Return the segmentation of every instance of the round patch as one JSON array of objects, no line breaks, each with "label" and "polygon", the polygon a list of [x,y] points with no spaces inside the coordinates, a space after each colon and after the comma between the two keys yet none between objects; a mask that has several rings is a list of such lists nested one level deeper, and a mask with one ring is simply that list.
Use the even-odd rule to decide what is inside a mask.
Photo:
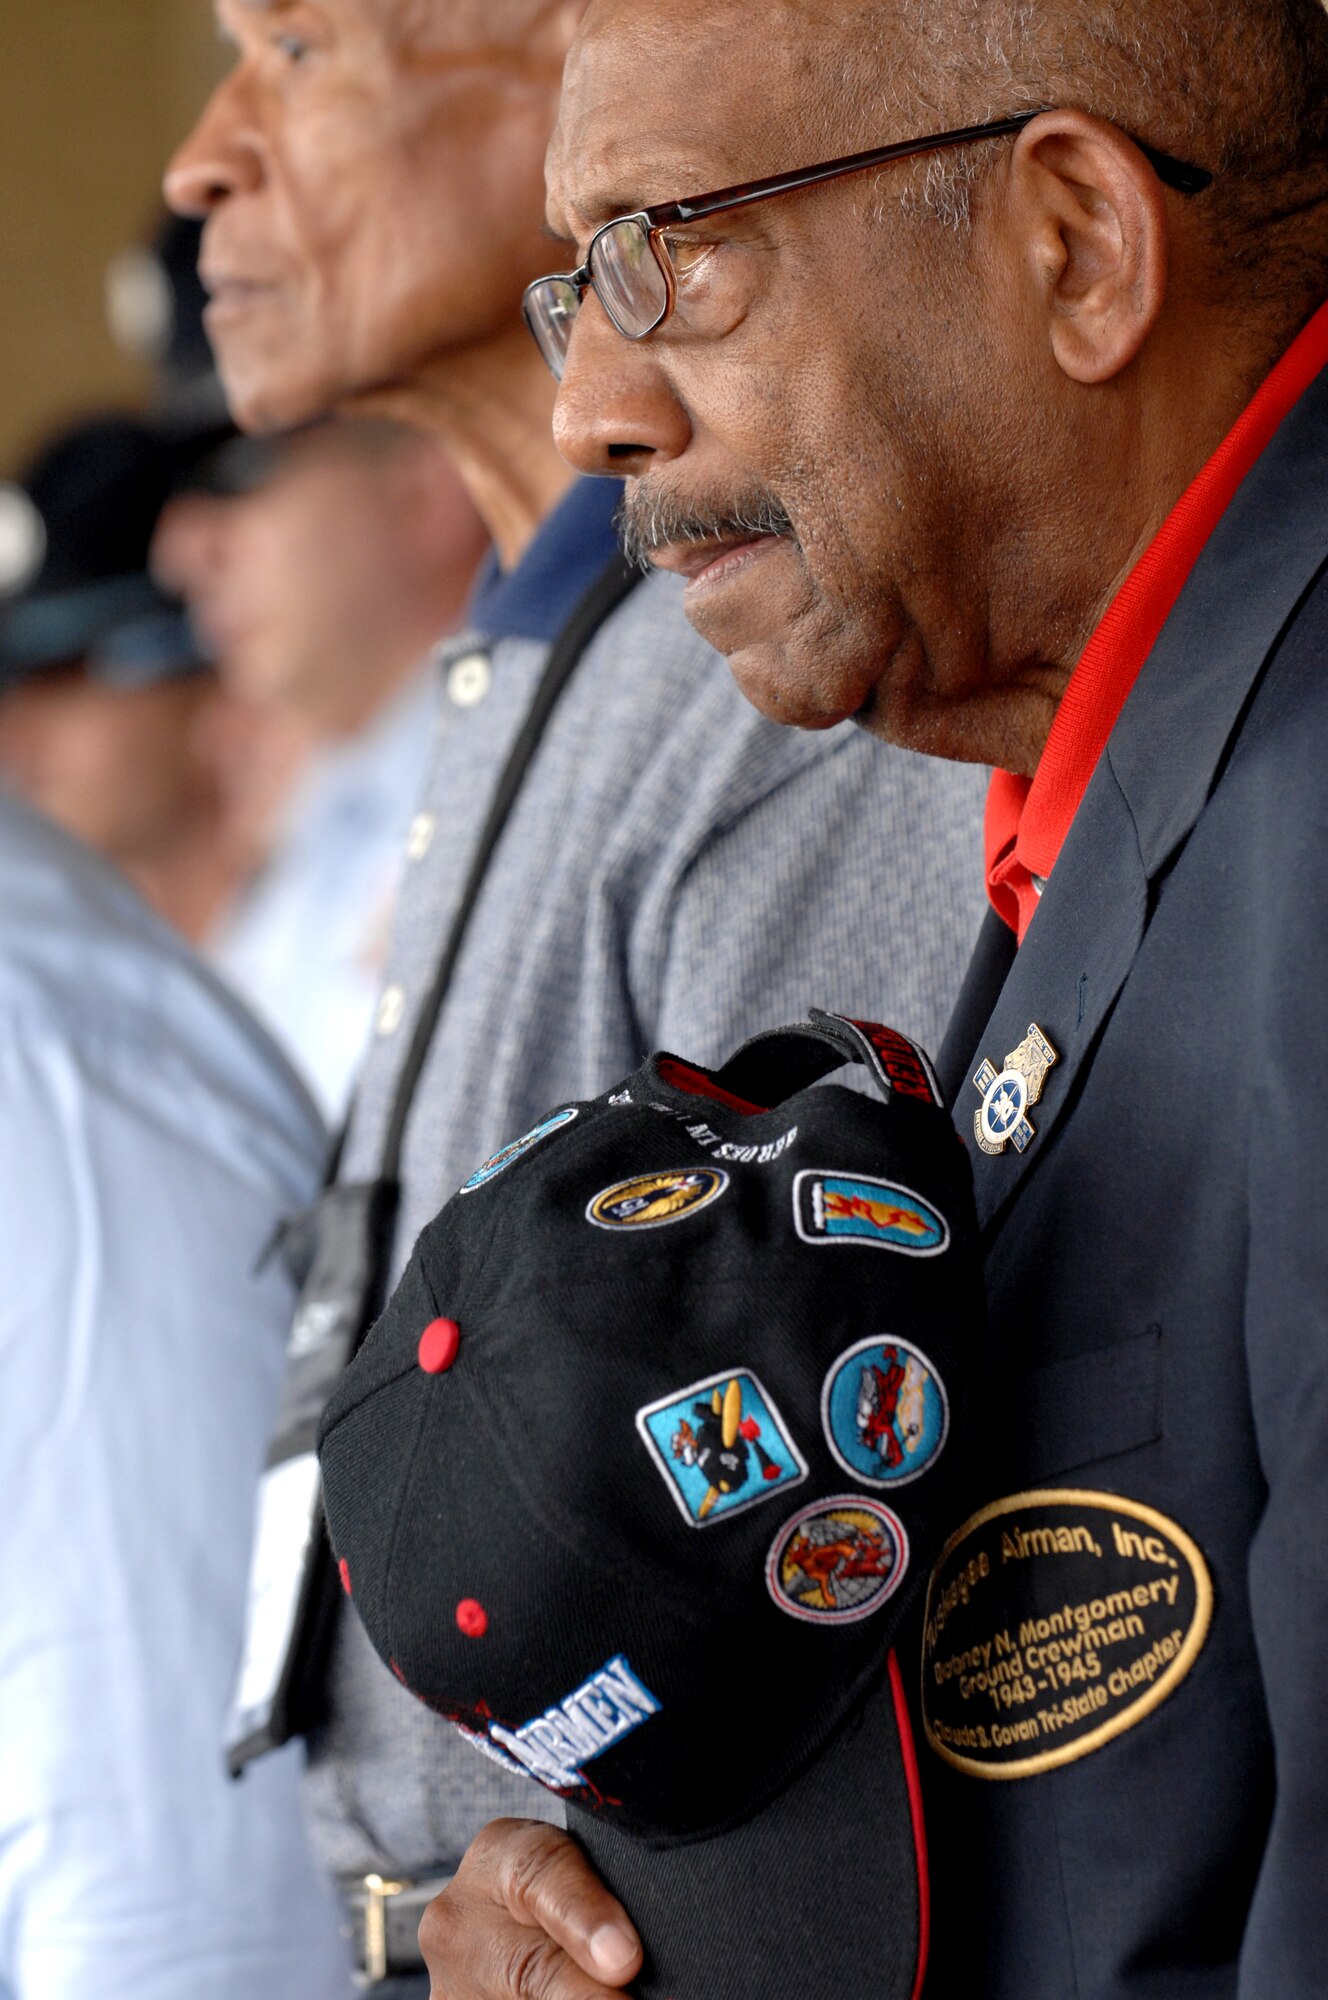
[{"label": "round patch", "polygon": [[1204,1644],[1212,1613],[1212,1585],[1203,1555],[1185,1531],[1149,1506],[1108,1493],[1059,1489],[1016,1493],[981,1510],[950,1537],[929,1584],[923,1652],[923,1714],[928,1741],[947,1762],[972,1775],[993,1780],[1020,1778],[1080,1759],[1136,1725],[1177,1688]]},{"label": "round patch", "polygon": [[901,1583],[908,1563],[908,1543],[904,1526],[888,1508],[865,1497],[849,1495],[816,1502],[797,1513],[783,1526],[768,1555],[766,1571],[768,1588],[778,1608],[806,1622],[835,1625],[857,1621],[880,1609]]},{"label": "round patch", "polygon": [[475,1191],[494,1178],[541,1141],[574,1120],[579,1115],[576,1106],[553,1114],[521,1137],[502,1148],[473,1173],[463,1184],[459,1192],[463,1194]]},{"label": "round patch", "polygon": [[718,1169],[706,1167],[653,1173],[621,1182],[597,1194],[586,1209],[587,1220],[598,1226],[613,1229],[645,1229],[678,1221],[718,1198],[729,1185],[729,1175]]},{"label": "round patch", "polygon": [[839,1464],[853,1476],[871,1485],[900,1486],[916,1478],[930,1468],[945,1444],[949,1420],[948,1402],[942,1381],[927,1357],[909,1342],[890,1336],[877,1336],[854,1345],[833,1364],[822,1390],[822,1419],[829,1448]]},{"label": "round patch", "polygon": [[1022,1120],[1028,1107],[1029,1091],[1027,1078],[1018,1070],[1008,1069],[997,1076],[986,1090],[978,1115],[983,1133],[992,1146],[1000,1147],[1008,1141]]}]

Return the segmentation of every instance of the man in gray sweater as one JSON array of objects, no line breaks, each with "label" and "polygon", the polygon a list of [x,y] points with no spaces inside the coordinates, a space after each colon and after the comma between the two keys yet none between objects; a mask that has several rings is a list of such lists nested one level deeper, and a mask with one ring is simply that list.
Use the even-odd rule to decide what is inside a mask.
[{"label": "man in gray sweater", "polygon": [[[451,451],[492,533],[496,552],[461,636],[440,648],[437,728],[370,1048],[340,1166],[348,1185],[380,1175],[407,1056],[504,770],[561,630],[615,556],[615,485],[574,481],[550,442],[553,385],[520,320],[521,290],[550,260],[541,232],[543,159],[578,4],[496,0],[320,0],[293,13],[253,0],[217,0],[237,60],[170,168],[166,190],[177,209],[206,217],[202,257],[212,335],[236,417],[250,429],[290,425],[332,408],[392,415],[430,428]],[[874,747],[849,724],[813,736],[777,727],[747,707],[719,657],[687,627],[679,579],[655,574],[622,599],[591,639],[545,728],[493,851],[409,1105],[388,1277],[395,1281],[420,1228],[480,1162],[562,1099],[597,1094],[659,1046],[711,1064],[748,1034],[817,1005],[889,1020],[934,1046],[947,1019],[981,909],[981,774]],[[481,1759],[391,1680],[352,1617],[341,1617],[331,1653],[324,1724],[312,1740],[307,1799],[315,1847],[360,1911],[363,1962],[379,1993],[427,1993],[413,1920],[489,1817],[531,1810],[530,1789]],[[393,1885],[391,1923],[382,1924],[382,1879]]]}]

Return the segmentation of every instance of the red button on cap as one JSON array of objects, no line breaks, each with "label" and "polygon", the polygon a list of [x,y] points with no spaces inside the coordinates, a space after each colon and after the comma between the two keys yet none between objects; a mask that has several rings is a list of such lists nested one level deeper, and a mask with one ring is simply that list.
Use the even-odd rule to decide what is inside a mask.
[{"label": "red button on cap", "polygon": [[418,1347],[419,1366],[426,1372],[436,1375],[445,1372],[453,1365],[459,1348],[460,1328],[454,1320],[439,1317],[429,1324],[421,1335]]},{"label": "red button on cap", "polygon": [[476,1599],[465,1599],[458,1603],[455,1614],[457,1626],[466,1637],[481,1638],[486,1634],[488,1627],[488,1615],[484,1608]]}]

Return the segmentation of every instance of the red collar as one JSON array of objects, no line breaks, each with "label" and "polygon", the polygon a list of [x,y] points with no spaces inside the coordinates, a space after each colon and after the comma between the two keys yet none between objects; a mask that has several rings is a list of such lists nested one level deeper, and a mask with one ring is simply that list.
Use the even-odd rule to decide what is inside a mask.
[{"label": "red collar", "polygon": [[1126,700],[1200,554],[1248,474],[1288,414],[1328,362],[1328,307],[1326,303],[1298,336],[1207,464],[1177,503],[1121,587],[1089,641],[1066,688],[1033,780],[995,770],[988,795],[985,826],[988,894],[994,908],[1022,941],[1041,894],[1035,880],[1049,877],[1091,777]]}]

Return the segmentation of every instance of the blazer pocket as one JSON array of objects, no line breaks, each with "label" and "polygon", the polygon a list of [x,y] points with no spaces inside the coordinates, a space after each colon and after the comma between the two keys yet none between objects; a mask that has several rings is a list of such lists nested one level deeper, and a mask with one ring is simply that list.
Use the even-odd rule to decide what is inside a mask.
[{"label": "blazer pocket", "polygon": [[1126,1341],[1034,1369],[1013,1382],[1002,1432],[1010,1448],[1007,1463],[1018,1484],[1037,1482],[1087,1467],[1157,1441],[1162,1435],[1161,1372],[1161,1328],[1153,1326]]}]

